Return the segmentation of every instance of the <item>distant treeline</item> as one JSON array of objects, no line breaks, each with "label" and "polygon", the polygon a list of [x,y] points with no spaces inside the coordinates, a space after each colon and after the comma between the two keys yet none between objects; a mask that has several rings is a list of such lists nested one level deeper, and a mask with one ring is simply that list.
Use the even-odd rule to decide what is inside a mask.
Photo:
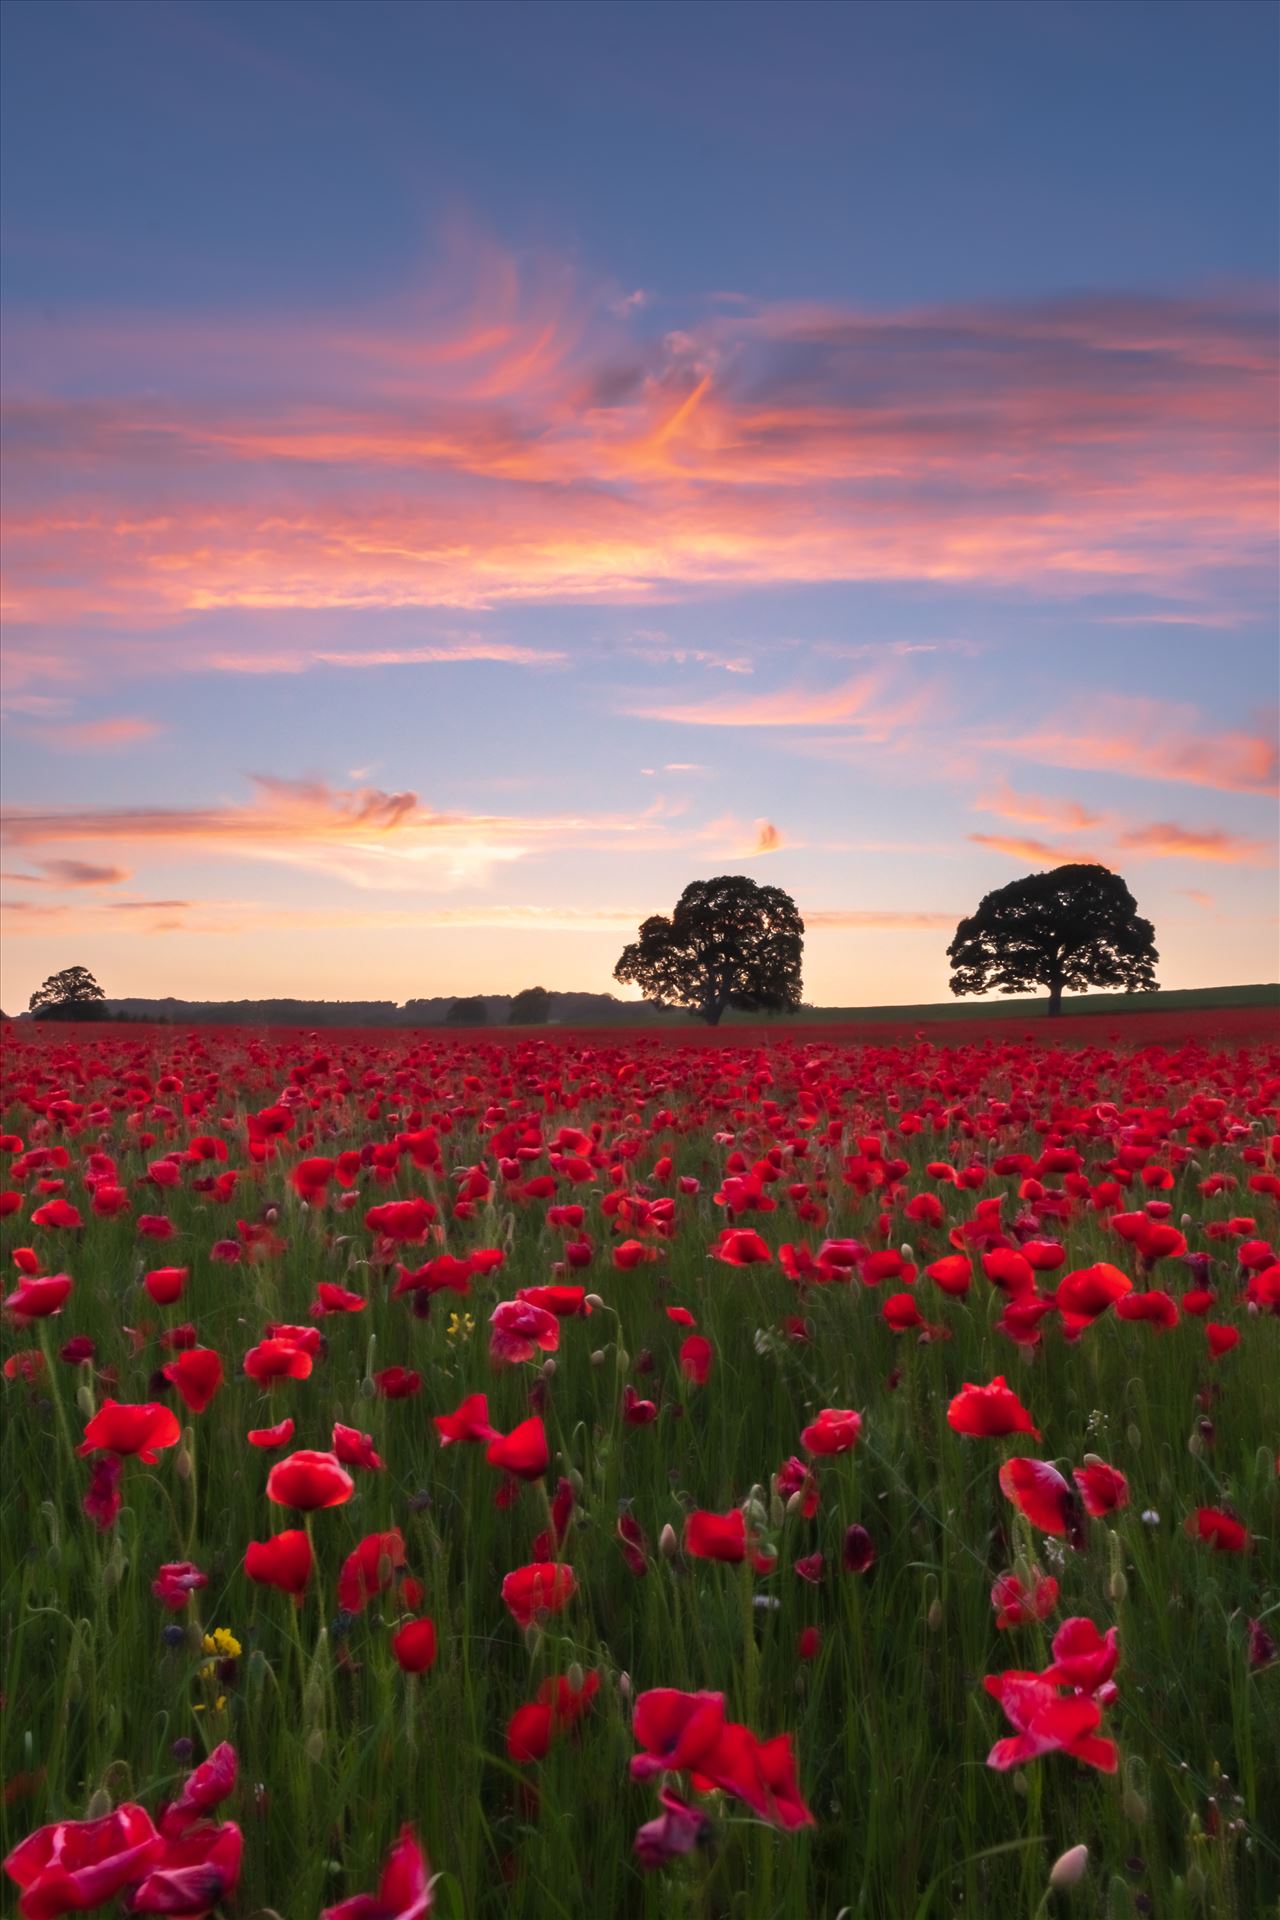
[{"label": "distant treeline", "polygon": [[290,998],[225,1001],[129,997],[58,1010],[51,1016],[77,1020],[189,1025],[280,1026],[312,1028],[377,1027],[502,1026],[512,1024],[630,1024],[651,1019],[658,1023],[670,1022],[672,1012],[604,993],[556,992],[533,987],[517,995],[442,996],[414,999],[401,1004],[388,1000],[320,1001]]}]

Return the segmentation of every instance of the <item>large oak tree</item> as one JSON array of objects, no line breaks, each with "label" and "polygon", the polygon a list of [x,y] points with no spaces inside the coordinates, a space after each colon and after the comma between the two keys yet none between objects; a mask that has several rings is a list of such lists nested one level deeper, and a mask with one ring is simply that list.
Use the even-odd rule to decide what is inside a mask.
[{"label": "large oak tree", "polygon": [[1014,993],[1048,987],[1050,1016],[1061,1014],[1063,989],[1124,987],[1128,991],[1156,990],[1154,967],[1158,960],[1152,924],[1137,914],[1136,902],[1120,876],[1098,864],[1071,864],[1021,878],[985,896],[974,914],[961,922],[947,953],[953,969],[950,985],[953,994]]},{"label": "large oak tree", "polygon": [[626,947],[614,971],[617,980],[638,985],[649,1001],[693,1009],[713,1027],[729,1007],[744,1011],[790,1011],[800,1004],[804,925],[792,898],[780,888],[759,885],[746,876],[724,875],[687,886],[670,916],[654,915],[641,925],[637,940]]}]

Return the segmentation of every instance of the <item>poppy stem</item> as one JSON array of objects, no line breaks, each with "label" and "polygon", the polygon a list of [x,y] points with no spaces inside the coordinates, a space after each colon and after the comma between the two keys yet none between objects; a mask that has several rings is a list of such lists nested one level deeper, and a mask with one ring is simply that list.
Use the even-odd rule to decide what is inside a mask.
[{"label": "poppy stem", "polygon": [[41,1348],[44,1355],[49,1394],[54,1406],[59,1429],[73,1476],[76,1472],[77,1457],[68,1415],[56,1382],[52,1345],[47,1318],[42,1318],[39,1323],[39,1336]]}]

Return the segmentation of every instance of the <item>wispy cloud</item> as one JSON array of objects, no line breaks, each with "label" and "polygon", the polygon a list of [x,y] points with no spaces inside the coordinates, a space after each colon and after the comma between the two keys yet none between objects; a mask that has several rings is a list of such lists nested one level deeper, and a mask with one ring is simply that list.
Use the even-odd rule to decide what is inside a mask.
[{"label": "wispy cloud", "polygon": [[874,741],[887,741],[919,720],[929,707],[929,691],[924,688],[905,690],[893,686],[883,673],[867,673],[825,690],[785,688],[744,695],[726,695],[700,700],[630,698],[620,708],[631,717],[690,727],[758,729],[848,729]]},{"label": "wispy cloud", "polygon": [[28,732],[43,745],[59,751],[78,752],[113,749],[133,745],[156,736],[162,731],[157,722],[138,716],[119,715],[91,721],[54,724],[44,723],[28,728]]},{"label": "wispy cloud", "polygon": [[1012,822],[1049,827],[1061,832],[1082,831],[1100,824],[1102,816],[1075,801],[1055,799],[1015,792],[1004,780],[972,803],[978,810],[995,814]]},{"label": "wispy cloud", "polygon": [[40,872],[4,873],[0,877],[6,881],[64,889],[107,887],[122,884],[130,878],[130,870],[113,865],[99,865],[75,859],[54,858],[38,862]]},{"label": "wispy cloud", "polygon": [[1255,732],[1205,729],[1191,706],[1153,697],[1110,695],[1094,700],[1087,718],[1018,732],[985,742],[988,747],[1047,765],[1079,770],[1118,773],[1135,778],[1261,794],[1275,794],[1280,773],[1280,739],[1274,726]]},{"label": "wispy cloud", "polygon": [[982,833],[970,833],[967,837],[972,843],[1018,860],[1036,863],[1041,866],[1054,866],[1074,864],[1109,865],[1095,854],[1067,845],[1055,845],[1033,837],[1011,836]]},{"label": "wispy cloud", "polygon": [[1144,857],[1182,859],[1238,865],[1270,866],[1275,863],[1277,851],[1275,845],[1235,833],[1223,828],[1191,828],[1170,822],[1159,822],[1120,830],[1116,841],[1120,848]]}]

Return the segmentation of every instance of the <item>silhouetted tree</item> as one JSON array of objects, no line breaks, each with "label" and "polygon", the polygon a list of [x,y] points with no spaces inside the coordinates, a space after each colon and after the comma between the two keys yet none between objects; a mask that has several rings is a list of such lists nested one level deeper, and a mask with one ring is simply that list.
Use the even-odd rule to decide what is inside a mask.
[{"label": "silhouetted tree", "polygon": [[541,986],[535,986],[521,991],[514,996],[509,1011],[509,1023],[514,1025],[545,1024],[550,1016],[550,992]]},{"label": "silhouetted tree", "polygon": [[39,1020],[100,1020],[108,1017],[105,1005],[105,993],[89,970],[81,966],[72,966],[48,978],[31,997],[28,1010]]},{"label": "silhouetted tree", "polygon": [[1063,989],[1122,987],[1130,991],[1158,990],[1153,970],[1158,959],[1151,922],[1138,916],[1135,901],[1120,876],[1097,864],[1071,864],[1021,878],[983,897],[976,913],[961,922],[947,953],[953,969],[950,987],[955,995],[980,994],[996,989],[1007,994],[1047,986],[1050,1017],[1061,1014]]},{"label": "silhouetted tree", "polygon": [[485,1025],[488,1021],[488,1006],[483,996],[478,995],[456,999],[452,1004],[444,1016],[444,1023],[451,1026],[466,1027]]},{"label": "silhouetted tree", "polygon": [[613,973],[617,980],[636,984],[650,1001],[695,1009],[709,1025],[717,1025],[728,1006],[743,1011],[792,1011],[800,1004],[804,924],[792,898],[778,887],[762,887],[746,876],[722,876],[687,886],[670,917],[655,915],[641,924],[637,941],[626,946]]}]

